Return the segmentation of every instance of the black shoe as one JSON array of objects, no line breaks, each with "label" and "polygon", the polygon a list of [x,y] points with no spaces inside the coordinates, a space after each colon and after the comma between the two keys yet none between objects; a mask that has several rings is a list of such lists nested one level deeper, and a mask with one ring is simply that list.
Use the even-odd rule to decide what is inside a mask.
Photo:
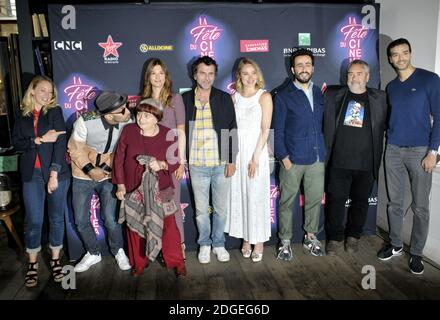
[{"label": "black shoe", "polygon": [[381,248],[377,254],[377,256],[380,260],[385,261],[391,259],[392,257],[399,256],[403,255],[403,247],[395,247],[389,243],[387,244],[386,244]]},{"label": "black shoe", "polygon": [[419,275],[424,273],[424,265],[421,256],[413,255],[411,255],[411,257],[409,261],[409,266],[411,273]]}]

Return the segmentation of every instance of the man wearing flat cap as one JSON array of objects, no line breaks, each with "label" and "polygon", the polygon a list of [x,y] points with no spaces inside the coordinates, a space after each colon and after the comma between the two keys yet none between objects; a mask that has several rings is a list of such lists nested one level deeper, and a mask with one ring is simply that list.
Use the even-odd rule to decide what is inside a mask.
[{"label": "man wearing flat cap", "polygon": [[111,253],[114,255],[121,270],[127,270],[131,268],[127,257],[123,249],[123,237],[121,225],[118,224],[116,213],[117,202],[114,191],[115,186],[111,182],[113,155],[118,139],[123,127],[132,121],[130,112],[127,107],[127,95],[121,94],[111,91],[104,91],[95,99],[96,110],[83,113],[78,117],[73,126],[73,131],[68,144],[68,151],[70,155],[73,175],[72,190],[72,201],[74,212],[75,222],[87,252],[78,264],[74,267],[75,272],[83,272],[87,270],[93,265],[101,261],[100,247],[96,237],[94,229],[90,222],[90,202],[94,191],[98,194],[100,201],[100,212],[105,226]]}]

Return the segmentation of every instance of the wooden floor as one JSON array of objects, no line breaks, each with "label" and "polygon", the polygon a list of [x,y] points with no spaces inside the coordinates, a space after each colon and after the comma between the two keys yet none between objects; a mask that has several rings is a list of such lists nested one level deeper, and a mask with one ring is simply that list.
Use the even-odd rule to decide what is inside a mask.
[{"label": "wooden floor", "polygon": [[[276,247],[266,247],[263,262],[255,263],[242,257],[239,250],[231,250],[231,261],[227,263],[219,263],[211,254],[211,263],[207,265],[198,264],[196,252],[187,252],[187,264],[188,276],[183,279],[177,279],[171,270],[167,270],[157,262],[149,266],[141,277],[132,277],[129,272],[119,270],[113,257],[104,257],[102,262],[84,273],[77,274],[75,290],[65,290],[58,284],[54,283],[50,277],[45,258],[40,260],[40,282],[38,286],[30,289],[25,287],[23,283],[26,264],[24,255],[0,243],[0,299],[16,299],[20,300],[37,299],[87,300],[94,299],[147,299],[196,300],[214,299],[227,300],[232,299],[243,300],[278,299],[282,300],[329,299],[381,300],[388,299],[440,299],[440,270],[425,261],[425,273],[419,276],[413,275],[408,270],[408,252],[402,257],[393,258],[390,262],[380,262],[375,256],[383,241],[377,236],[369,236],[362,239],[359,254],[353,256],[346,254],[340,257],[314,257],[304,254],[299,244],[294,245],[294,259],[289,262],[276,261],[275,257]],[[362,278],[366,275],[361,272],[364,265],[374,266],[376,273],[376,289],[366,291],[362,287]]]}]

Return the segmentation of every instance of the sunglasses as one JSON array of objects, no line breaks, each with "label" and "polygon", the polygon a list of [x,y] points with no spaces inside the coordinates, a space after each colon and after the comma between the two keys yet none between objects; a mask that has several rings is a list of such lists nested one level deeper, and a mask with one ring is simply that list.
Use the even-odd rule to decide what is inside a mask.
[{"label": "sunglasses", "polygon": [[120,112],[110,113],[108,114],[116,115],[120,115],[118,114],[125,115],[126,111],[127,111],[127,107],[125,106]]}]

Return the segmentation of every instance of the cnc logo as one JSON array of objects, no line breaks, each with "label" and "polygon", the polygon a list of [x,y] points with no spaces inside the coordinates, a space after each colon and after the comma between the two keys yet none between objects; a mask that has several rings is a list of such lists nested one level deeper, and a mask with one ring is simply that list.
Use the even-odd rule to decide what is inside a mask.
[{"label": "cnc logo", "polygon": [[106,42],[98,43],[99,46],[104,49],[103,57],[104,59],[104,63],[111,64],[119,63],[119,54],[117,49],[123,45],[123,43],[121,42],[114,42],[114,41],[111,35],[108,35],[107,40]]},{"label": "cnc logo", "polygon": [[82,51],[83,49],[82,45],[82,41],[53,41],[53,48],[56,52],[58,50],[67,51]]}]

